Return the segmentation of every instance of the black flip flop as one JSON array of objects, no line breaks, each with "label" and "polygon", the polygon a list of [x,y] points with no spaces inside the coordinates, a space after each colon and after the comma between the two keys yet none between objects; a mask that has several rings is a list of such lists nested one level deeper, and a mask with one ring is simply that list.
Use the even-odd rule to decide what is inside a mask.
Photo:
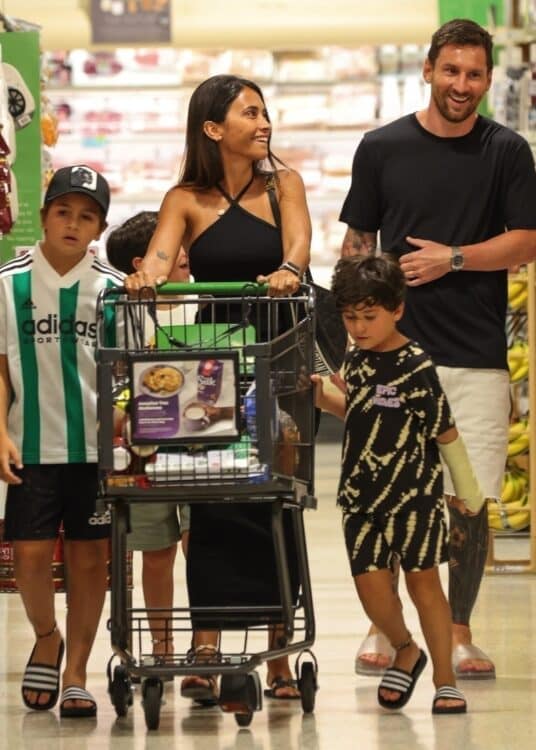
[{"label": "black flip flop", "polygon": [[[427,662],[427,655],[421,650],[416,663],[410,673],[405,670],[393,667],[387,669],[378,688],[378,702],[384,708],[392,710],[401,708],[407,704],[413,692],[415,685]],[[400,693],[400,697],[394,701],[385,700],[380,693],[380,689],[384,689]]]},{"label": "black flip flop", "polygon": [[[432,705],[432,713],[437,715],[440,714],[459,714],[467,712],[467,705],[464,694],[460,690],[453,686],[441,686],[436,691]],[[463,701],[463,704],[456,706],[438,706],[437,704],[439,700],[450,700],[448,699]]]},{"label": "black flip flop", "polygon": [[[60,706],[60,718],[89,718],[96,717],[97,711],[97,707],[96,702],[92,695],[84,688],[76,686],[69,686],[62,691]],[[91,705],[82,707],[76,706],[64,706],[67,701],[81,700],[92,703]]]},{"label": "black flip flop", "polygon": [[[26,706],[33,710],[43,711],[48,710],[54,707],[59,697],[60,669],[65,647],[63,639],[61,639],[55,665],[39,663],[32,663],[33,658],[37,644],[34,646],[25,669],[21,688],[23,701]],[[38,693],[36,702],[30,702],[25,694],[28,690]],[[49,700],[44,703],[37,702],[43,693],[50,694]]]}]

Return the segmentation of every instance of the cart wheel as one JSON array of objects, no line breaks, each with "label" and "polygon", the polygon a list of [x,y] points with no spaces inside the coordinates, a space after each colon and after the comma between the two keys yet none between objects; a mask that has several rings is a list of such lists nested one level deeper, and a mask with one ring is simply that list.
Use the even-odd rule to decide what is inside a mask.
[{"label": "cart wheel", "polygon": [[302,664],[301,671],[301,675],[298,682],[299,688],[301,695],[301,702],[304,713],[312,713],[314,709],[316,692],[317,688],[315,668],[313,662],[306,662]]},{"label": "cart wheel", "polygon": [[221,680],[219,706],[224,711],[234,713],[237,723],[241,726],[249,726],[254,712],[262,709],[262,695],[260,679],[256,671],[246,674],[233,674],[223,675]]},{"label": "cart wheel", "polygon": [[249,726],[252,720],[253,716],[253,710],[245,713],[235,713],[235,719],[237,723],[240,727],[245,727]]},{"label": "cart wheel", "polygon": [[127,716],[128,708],[132,703],[132,695],[131,684],[127,669],[124,665],[119,665],[114,668],[113,678],[109,690],[112,704],[118,717],[122,717]]},{"label": "cart wheel", "polygon": [[156,678],[148,678],[142,683],[143,706],[147,728],[150,730],[158,730],[160,718],[161,698],[163,690],[163,685],[160,679]]}]

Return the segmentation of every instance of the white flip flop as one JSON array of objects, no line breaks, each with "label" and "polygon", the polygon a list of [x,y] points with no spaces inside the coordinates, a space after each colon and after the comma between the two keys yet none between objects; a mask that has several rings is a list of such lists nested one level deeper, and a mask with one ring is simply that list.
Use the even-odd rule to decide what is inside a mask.
[{"label": "white flip flop", "polygon": [[[491,660],[480,648],[472,644],[459,644],[452,650],[452,665],[456,678],[460,680],[491,680],[496,678],[495,669]],[[468,670],[464,670],[460,668],[460,663],[467,660],[484,660],[492,663],[492,669],[483,671],[474,669]]]},{"label": "white flip flop", "polygon": [[[383,633],[377,633],[366,636],[359,648],[355,657],[355,673],[359,675],[368,676],[378,676],[384,674],[387,668],[391,666],[394,660],[395,651],[386,637]],[[385,666],[375,665],[362,660],[363,654],[379,654],[384,655],[389,658],[389,663]]]}]

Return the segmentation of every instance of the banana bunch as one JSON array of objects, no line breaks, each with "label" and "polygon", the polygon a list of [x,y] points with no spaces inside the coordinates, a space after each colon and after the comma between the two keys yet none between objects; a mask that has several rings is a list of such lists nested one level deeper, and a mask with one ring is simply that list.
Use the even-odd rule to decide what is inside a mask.
[{"label": "banana bunch", "polygon": [[512,458],[528,451],[530,442],[528,424],[527,420],[521,420],[511,424],[509,428],[509,439],[507,451],[508,458]]},{"label": "banana bunch", "polygon": [[527,497],[529,484],[528,472],[517,467],[508,467],[504,475],[500,501],[504,504],[513,504],[518,503],[524,505]]},{"label": "banana bunch", "polygon": [[496,531],[517,531],[527,528],[530,523],[530,511],[528,504],[529,481],[527,472],[516,467],[511,467],[505,472],[500,500],[488,501],[488,520],[490,528]]},{"label": "banana bunch", "polygon": [[508,304],[511,310],[520,310],[526,307],[528,296],[528,286],[527,279],[518,276],[508,281]]},{"label": "banana bunch", "polygon": [[507,359],[510,376],[511,383],[518,383],[527,377],[529,369],[529,354],[528,343],[524,341],[516,341],[508,350],[507,355]]}]

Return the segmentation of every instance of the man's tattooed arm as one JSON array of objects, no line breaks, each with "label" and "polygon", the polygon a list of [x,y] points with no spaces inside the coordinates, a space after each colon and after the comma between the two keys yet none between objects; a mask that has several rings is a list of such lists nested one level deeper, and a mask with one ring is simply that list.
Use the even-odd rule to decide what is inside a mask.
[{"label": "man's tattooed arm", "polygon": [[341,257],[347,257],[357,255],[365,255],[374,254],[377,246],[376,233],[361,231],[348,227],[342,244]]}]

